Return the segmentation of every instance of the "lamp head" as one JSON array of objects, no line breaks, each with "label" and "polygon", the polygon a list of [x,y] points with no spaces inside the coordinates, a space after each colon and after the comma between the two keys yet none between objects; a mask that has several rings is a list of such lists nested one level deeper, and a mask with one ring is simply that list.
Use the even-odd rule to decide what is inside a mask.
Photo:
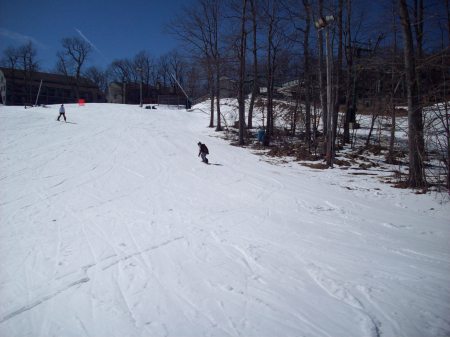
[{"label": "lamp head", "polygon": [[333,21],[334,21],[334,17],[333,15],[329,15],[325,17],[321,17],[316,21],[315,22],[315,27],[318,29],[322,29],[326,27]]}]

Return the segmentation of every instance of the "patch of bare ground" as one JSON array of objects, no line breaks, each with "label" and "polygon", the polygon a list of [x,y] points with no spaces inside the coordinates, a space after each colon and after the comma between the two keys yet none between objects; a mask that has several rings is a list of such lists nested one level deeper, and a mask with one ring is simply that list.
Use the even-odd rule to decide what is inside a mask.
[{"label": "patch of bare ground", "polygon": [[293,160],[300,161],[304,160],[309,161],[315,161],[320,158],[316,155],[312,154],[308,149],[300,144],[292,143],[287,143],[287,142],[279,145],[270,147],[270,148],[267,154],[268,156],[279,157],[291,157],[295,159]]},{"label": "patch of bare ground", "polygon": [[[378,144],[370,144],[370,145],[354,149],[344,148],[337,146],[337,155],[333,161],[333,166],[341,170],[346,170],[350,175],[371,176],[377,176],[380,181],[395,188],[409,189],[407,180],[408,156],[406,150],[397,150],[390,154],[388,147]],[[274,165],[285,164],[295,161],[303,166],[319,170],[324,170],[329,168],[325,161],[324,155],[319,152],[323,147],[322,143],[316,146],[316,151],[310,151],[302,142],[301,137],[296,137],[276,134],[270,146],[265,146],[261,143],[256,141],[256,137],[254,132],[248,131],[245,136],[245,145],[239,145],[238,138],[238,133],[236,129],[230,128],[225,130],[224,139],[228,140],[232,146],[242,147],[251,149],[253,154],[261,156],[266,156],[268,162]],[[435,184],[438,191],[442,188],[442,184],[430,182],[429,180],[427,188],[433,187]],[[426,193],[426,190],[414,190],[418,194]],[[427,169],[431,165],[428,163],[424,164]],[[386,172],[393,174],[386,175]]]},{"label": "patch of bare ground", "polygon": [[323,170],[328,168],[328,165],[325,163],[302,163],[302,165],[308,167],[316,169],[320,169]]}]

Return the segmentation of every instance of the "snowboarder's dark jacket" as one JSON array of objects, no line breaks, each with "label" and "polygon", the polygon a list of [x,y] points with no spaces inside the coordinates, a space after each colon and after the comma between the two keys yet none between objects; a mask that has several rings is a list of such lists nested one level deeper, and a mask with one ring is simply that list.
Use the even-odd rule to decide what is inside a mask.
[{"label": "snowboarder's dark jacket", "polygon": [[199,152],[199,156],[202,153],[209,154],[209,151],[206,145],[202,143],[199,144],[200,147]]}]

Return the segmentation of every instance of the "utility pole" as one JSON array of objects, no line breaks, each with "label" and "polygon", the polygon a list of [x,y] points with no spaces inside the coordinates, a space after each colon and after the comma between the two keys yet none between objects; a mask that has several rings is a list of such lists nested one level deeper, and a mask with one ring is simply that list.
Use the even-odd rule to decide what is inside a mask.
[{"label": "utility pole", "polygon": [[319,30],[326,29],[326,60],[327,88],[327,134],[326,138],[327,146],[327,151],[326,155],[327,165],[332,168],[333,166],[333,158],[334,154],[333,143],[334,130],[332,118],[333,105],[332,98],[332,53],[330,39],[330,34],[329,30],[330,24],[334,21],[334,17],[331,15],[319,18],[315,23],[315,27]]}]

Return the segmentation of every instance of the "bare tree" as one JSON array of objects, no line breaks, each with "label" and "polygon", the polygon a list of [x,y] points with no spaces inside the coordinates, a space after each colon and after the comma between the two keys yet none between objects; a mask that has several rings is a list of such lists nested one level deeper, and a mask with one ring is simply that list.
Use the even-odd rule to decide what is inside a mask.
[{"label": "bare tree", "polygon": [[413,41],[411,29],[411,23],[406,0],[399,0],[399,9],[403,34],[403,41],[405,73],[407,90],[408,106],[408,130],[409,152],[409,172],[408,185],[413,188],[422,188],[426,186],[426,182],[424,174],[424,165],[423,161],[424,155],[424,140],[423,131],[422,110],[419,103],[416,73],[415,58]]},{"label": "bare tree", "polygon": [[185,12],[174,20],[168,30],[174,34],[190,48],[197,56],[201,63],[205,65],[209,89],[211,106],[210,111],[211,116],[210,121],[210,127],[213,127],[214,113],[215,106],[217,115],[217,123],[216,130],[222,131],[220,111],[220,80],[221,72],[220,35],[220,27],[222,0],[198,0],[195,5],[185,9]]},{"label": "bare tree", "polygon": [[447,25],[448,41],[448,45],[450,45],[450,0],[445,0],[446,2],[447,21]]},{"label": "bare tree", "polygon": [[160,80],[163,87],[167,87],[171,85],[173,81],[173,80],[170,74],[170,68],[171,68],[168,55],[164,54],[159,57],[157,65],[158,69],[158,76]]},{"label": "bare tree", "polygon": [[258,59],[257,36],[258,23],[257,18],[257,0],[250,0],[251,17],[252,27],[252,44],[253,66],[253,74],[252,89],[249,107],[248,116],[247,128],[251,129],[253,126],[253,113],[255,101],[259,88],[258,78],[259,74],[258,69]]},{"label": "bare tree", "polygon": [[32,84],[34,74],[39,68],[36,58],[37,52],[32,42],[30,40],[29,42],[21,46],[17,49],[18,53],[18,63],[20,68],[23,69],[24,79],[25,84],[26,100],[29,104],[33,104],[33,100],[32,93],[33,89]]},{"label": "bare tree", "polygon": [[127,93],[126,87],[127,83],[131,82],[133,69],[133,66],[131,61],[127,59],[121,59],[113,61],[108,70],[109,73],[113,81],[121,83],[122,87],[122,104],[126,104],[127,100],[126,99],[126,91]]},{"label": "bare tree", "polygon": [[19,58],[20,58],[18,49],[10,46],[11,47],[8,47],[4,50],[3,55],[1,62],[2,65],[13,70],[17,69],[17,68],[19,64]]},{"label": "bare tree", "polygon": [[39,65],[36,59],[37,52],[36,49],[31,41],[29,41],[29,42],[23,45],[18,48],[19,63],[21,68],[26,71],[31,72],[36,71],[39,69]]},{"label": "bare tree", "polygon": [[424,26],[424,5],[423,0],[414,0],[414,7],[413,12],[414,20],[414,24],[413,24],[415,33],[416,43],[417,57],[420,61],[423,57],[423,48]]},{"label": "bare tree", "polygon": [[247,39],[246,23],[247,9],[247,0],[242,0],[241,17],[240,36],[238,57],[239,61],[239,69],[238,94],[239,116],[239,145],[244,145],[245,119],[245,100],[244,89],[246,57]]},{"label": "bare tree", "polygon": [[157,79],[153,81],[152,75],[155,71],[156,66],[154,61],[152,57],[148,52],[143,50],[137,53],[134,57],[132,61],[132,66],[133,70],[136,74],[137,82],[145,84],[143,92],[143,97],[148,97],[149,93],[149,86],[151,82],[155,86]]},{"label": "bare tree", "polygon": [[199,97],[202,93],[202,77],[204,73],[204,69],[199,64],[195,63],[188,63],[186,66],[186,76],[185,85],[187,94],[192,98]]},{"label": "bare tree", "polygon": [[[324,58],[323,43],[324,45],[323,38],[323,30],[319,29],[318,32],[318,60],[319,68],[318,66],[319,76],[319,89],[320,99],[322,110],[323,133],[326,135],[328,130],[327,129],[328,121],[327,123],[328,112],[328,108],[326,102],[327,102],[326,97],[326,86],[324,82],[324,73],[325,75],[324,66]],[[323,18],[323,0],[318,0],[318,16]],[[324,149],[326,152],[326,144],[324,144],[325,148]]]},{"label": "bare tree", "polygon": [[281,26],[281,22],[283,17],[282,10],[282,6],[279,1],[273,0],[265,0],[262,6],[262,22],[265,33],[266,42],[265,46],[266,60],[267,95],[266,112],[267,110],[266,131],[264,139],[264,145],[269,146],[274,134],[274,104],[275,82],[275,78],[278,67],[278,59],[280,52],[282,46],[287,46],[286,35]]},{"label": "bare tree", "polygon": [[[394,145],[395,143],[396,121],[396,110],[395,97],[398,89],[402,81],[403,77],[400,73],[397,68],[398,48],[397,42],[398,38],[397,37],[398,27],[396,17],[397,19],[398,13],[396,4],[396,0],[392,0],[392,23],[393,43],[391,55],[391,77],[390,98],[391,126],[389,142],[389,150],[387,156],[387,162],[392,164],[395,163]],[[396,80],[397,76],[400,79]]]},{"label": "bare tree", "polygon": [[131,82],[132,78],[132,71],[133,67],[131,61],[127,59],[120,59],[112,62],[109,68],[113,81],[124,82]]},{"label": "bare tree", "polygon": [[103,70],[98,67],[94,66],[90,66],[92,67],[87,68],[85,72],[84,73],[84,77],[85,77],[91,81],[104,93],[106,92],[108,83],[107,75],[106,71]]},{"label": "bare tree", "polygon": [[346,3],[346,29],[345,27],[346,45],[345,52],[347,67],[347,74],[346,107],[346,112],[344,121],[343,134],[343,143],[347,145],[350,141],[350,122],[354,122],[355,115],[356,111],[355,92],[356,88],[356,76],[354,68],[354,50],[352,40],[352,25],[351,21],[352,5],[352,0],[347,0]]},{"label": "bare tree", "polygon": [[343,0],[338,0],[337,26],[338,32],[338,52],[337,59],[336,72],[334,80],[334,91],[333,118],[333,132],[331,151],[332,149],[331,157],[335,157],[335,148],[337,133],[337,129],[340,101],[342,96],[341,92],[342,86],[342,76],[343,54]]},{"label": "bare tree", "polygon": [[306,145],[309,151],[311,151],[311,79],[310,54],[309,39],[311,24],[311,4],[309,0],[303,0],[303,5],[305,13],[305,24],[303,44],[304,66],[304,77],[305,99],[305,137]]},{"label": "bare tree", "polygon": [[182,55],[177,51],[173,51],[169,53],[168,54],[169,71],[180,83],[182,86],[184,83],[185,71],[186,63],[184,60]]},{"label": "bare tree", "polygon": [[80,86],[80,81],[82,73],[82,69],[88,57],[92,50],[91,45],[84,40],[78,37],[71,37],[62,39],[62,46],[63,50],[57,54],[58,58],[58,69],[68,76],[73,76],[75,80],[75,93],[77,98],[80,98],[79,88]]},{"label": "bare tree", "polygon": [[220,102],[221,95],[220,92],[221,62],[220,43],[219,39],[220,37],[220,25],[222,5],[222,0],[200,0],[203,11],[203,15],[205,16],[207,25],[206,30],[209,36],[208,40],[210,45],[211,53],[214,63],[213,62],[215,71],[214,73],[215,87],[216,104],[217,122],[216,131],[221,131],[222,129],[221,123]]},{"label": "bare tree", "polygon": [[[19,57],[20,59],[19,50],[13,47],[9,47],[4,50],[4,55],[1,62],[4,67],[10,68],[12,73],[11,86],[15,88],[16,70],[19,65]],[[11,100],[14,101],[16,100],[16,95],[15,90],[11,90]]]}]

